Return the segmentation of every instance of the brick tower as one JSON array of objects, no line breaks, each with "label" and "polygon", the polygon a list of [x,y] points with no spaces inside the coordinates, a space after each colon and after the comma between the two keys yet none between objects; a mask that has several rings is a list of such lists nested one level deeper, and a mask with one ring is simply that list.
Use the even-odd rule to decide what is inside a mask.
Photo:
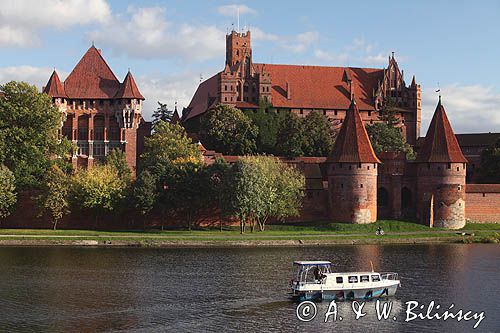
[{"label": "brick tower", "polygon": [[465,197],[466,165],[467,161],[462,152],[448,119],[440,97],[423,145],[419,152],[417,159],[417,218],[426,225],[454,229],[462,228],[465,224]]},{"label": "brick tower", "polygon": [[135,173],[138,141],[141,146],[144,135],[137,135],[138,129],[147,134],[147,129],[140,124],[146,124],[142,118],[142,103],[144,98],[140,92],[132,75],[129,71],[121,84],[102,56],[101,51],[91,46],[63,83],[55,70],[42,91],[52,97],[54,103],[64,115],[64,120],[61,126],[60,134],[71,140],[77,148],[72,157],[74,169],[92,167],[95,160],[103,161],[112,149],[119,149],[124,151],[129,168]]},{"label": "brick tower", "polygon": [[328,176],[330,216],[333,221],[346,222],[359,224],[376,222],[377,218],[377,166],[380,162],[374,152],[356,104],[353,97],[333,149],[327,160],[328,167],[327,172]]}]

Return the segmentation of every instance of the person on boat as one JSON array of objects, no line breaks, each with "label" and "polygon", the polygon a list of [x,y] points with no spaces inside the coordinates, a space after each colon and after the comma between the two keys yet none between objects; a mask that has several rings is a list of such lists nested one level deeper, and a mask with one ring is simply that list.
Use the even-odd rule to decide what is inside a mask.
[{"label": "person on boat", "polygon": [[320,281],[325,277],[327,276],[325,275],[321,272],[321,270],[317,265],[314,269],[314,273],[313,271],[314,276],[317,281]]},{"label": "person on boat", "polygon": [[383,231],[381,226],[379,225],[377,228],[377,233],[378,235],[382,234]]}]

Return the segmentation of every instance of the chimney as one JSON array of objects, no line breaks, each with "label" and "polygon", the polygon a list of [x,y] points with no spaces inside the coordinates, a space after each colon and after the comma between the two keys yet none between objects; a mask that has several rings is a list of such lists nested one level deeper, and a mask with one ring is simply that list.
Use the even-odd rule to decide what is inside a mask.
[{"label": "chimney", "polygon": [[286,82],[286,96],[287,100],[290,100],[291,99],[291,95],[290,86],[289,82]]}]

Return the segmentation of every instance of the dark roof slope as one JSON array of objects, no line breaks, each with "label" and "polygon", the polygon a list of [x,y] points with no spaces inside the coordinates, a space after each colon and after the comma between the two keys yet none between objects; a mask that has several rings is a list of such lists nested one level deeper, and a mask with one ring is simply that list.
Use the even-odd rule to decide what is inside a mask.
[{"label": "dark roof slope", "polygon": [[143,96],[140,92],[132,75],[130,71],[129,71],[126,76],[123,82],[120,86],[120,88],[115,97],[116,98],[125,98],[140,99],[144,100]]},{"label": "dark roof slope", "polygon": [[444,108],[439,100],[428,130],[423,144],[419,151],[417,158],[417,162],[447,162],[466,163],[467,161],[462,152],[448,119]]},{"label": "dark roof slope", "polygon": [[87,51],[64,82],[64,90],[69,98],[109,99],[114,98],[120,88],[120,83],[102,56],[99,50],[92,46]]},{"label": "dark roof slope", "polygon": [[371,143],[361,117],[357,106],[353,98],[347,112],[332,151],[328,159],[329,162],[351,163],[380,163],[380,160],[376,156],[371,145]]}]

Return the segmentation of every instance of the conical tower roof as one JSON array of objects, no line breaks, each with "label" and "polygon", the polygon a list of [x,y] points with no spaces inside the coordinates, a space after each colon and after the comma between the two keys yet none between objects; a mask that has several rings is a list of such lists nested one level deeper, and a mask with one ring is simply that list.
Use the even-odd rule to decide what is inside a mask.
[{"label": "conical tower roof", "polygon": [[120,83],[102,56],[100,51],[93,46],[91,46],[81,59],[67,78],[64,83],[64,89],[69,98],[78,99],[78,98],[97,99],[112,99],[116,94],[120,87]]},{"label": "conical tower roof", "polygon": [[115,97],[116,98],[129,98],[140,99],[144,100],[144,98],[140,92],[132,75],[130,71],[129,71],[120,87],[120,88]]},{"label": "conical tower roof", "polygon": [[55,69],[51,75],[47,84],[43,90],[43,93],[45,93],[52,97],[60,98],[61,97],[65,98],[67,97],[62,84],[57,73]]},{"label": "conical tower roof", "polygon": [[467,161],[462,152],[452,128],[448,119],[444,108],[441,102],[441,97],[435,111],[425,138],[424,143],[419,152],[417,158],[417,162],[434,162],[457,163],[466,163]]},{"label": "conical tower roof", "polygon": [[371,145],[368,135],[362,120],[357,106],[353,98],[345,117],[332,151],[328,159],[329,162],[347,163],[380,163],[380,160],[376,156]]}]

